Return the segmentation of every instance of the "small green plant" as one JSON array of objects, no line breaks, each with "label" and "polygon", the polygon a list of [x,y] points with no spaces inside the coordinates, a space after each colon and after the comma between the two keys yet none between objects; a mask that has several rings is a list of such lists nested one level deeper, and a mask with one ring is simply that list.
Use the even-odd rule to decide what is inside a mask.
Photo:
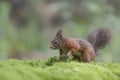
[{"label": "small green plant", "polygon": [[51,57],[44,63],[48,66],[50,66],[57,62],[67,62],[76,61],[81,62],[82,59],[80,54],[78,53],[73,53],[69,58],[65,55],[67,54],[64,54],[60,57],[62,58],[56,57],[58,56]]},{"label": "small green plant", "polygon": [[54,63],[59,61],[58,57],[54,56],[55,57],[51,57],[44,63],[48,66],[50,66],[54,64]]},{"label": "small green plant", "polygon": [[77,52],[78,53],[73,53],[72,56],[72,60],[78,61],[81,62],[83,60],[81,54]]}]

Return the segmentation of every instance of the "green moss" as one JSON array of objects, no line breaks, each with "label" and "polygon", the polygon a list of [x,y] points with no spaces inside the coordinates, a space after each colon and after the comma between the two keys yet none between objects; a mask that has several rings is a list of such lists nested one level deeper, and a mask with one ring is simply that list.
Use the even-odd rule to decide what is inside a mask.
[{"label": "green moss", "polygon": [[[59,62],[56,57],[49,59],[48,61],[32,60],[6,60],[0,61],[0,79],[3,80],[120,80],[120,64],[110,63],[97,63],[93,62],[89,63],[82,63],[73,61],[67,62]],[[45,62],[48,62],[49,64],[49,60],[52,60],[50,61],[51,63],[53,59],[53,62],[51,66]]]}]

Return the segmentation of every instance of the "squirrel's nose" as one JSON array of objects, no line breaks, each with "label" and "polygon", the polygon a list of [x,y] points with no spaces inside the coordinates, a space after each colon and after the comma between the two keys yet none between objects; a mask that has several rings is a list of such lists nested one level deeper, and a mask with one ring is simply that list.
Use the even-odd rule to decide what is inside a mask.
[{"label": "squirrel's nose", "polygon": [[53,49],[53,46],[50,46],[51,49]]},{"label": "squirrel's nose", "polygon": [[57,49],[53,46],[50,46],[51,49]]},{"label": "squirrel's nose", "polygon": [[49,47],[52,49],[52,46]]}]

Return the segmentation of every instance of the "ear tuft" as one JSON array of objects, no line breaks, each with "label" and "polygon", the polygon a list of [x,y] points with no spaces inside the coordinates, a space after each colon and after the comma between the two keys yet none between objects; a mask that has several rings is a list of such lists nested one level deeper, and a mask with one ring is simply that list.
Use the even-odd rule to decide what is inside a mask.
[{"label": "ear tuft", "polygon": [[59,29],[56,35],[57,38],[61,39],[62,37],[62,29]]}]

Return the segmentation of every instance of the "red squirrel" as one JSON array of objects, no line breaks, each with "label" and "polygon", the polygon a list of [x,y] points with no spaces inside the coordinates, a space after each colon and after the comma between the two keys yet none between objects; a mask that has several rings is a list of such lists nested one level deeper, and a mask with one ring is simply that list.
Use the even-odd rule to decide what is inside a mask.
[{"label": "red squirrel", "polygon": [[96,56],[99,49],[104,48],[106,45],[107,44],[109,43],[111,39],[111,35],[109,30],[105,28],[100,28],[94,31],[89,33],[87,39],[87,40],[79,38],[70,38],[64,37],[62,33],[62,29],[59,30],[56,34],[55,38],[51,41],[51,44],[50,48],[53,49],[59,49],[59,55],[60,59],[63,53],[63,50],[66,49],[67,51],[66,56],[67,54],[67,58],[68,57],[72,54],[76,52],[80,53],[82,56],[84,62],[89,62],[95,59]]}]

